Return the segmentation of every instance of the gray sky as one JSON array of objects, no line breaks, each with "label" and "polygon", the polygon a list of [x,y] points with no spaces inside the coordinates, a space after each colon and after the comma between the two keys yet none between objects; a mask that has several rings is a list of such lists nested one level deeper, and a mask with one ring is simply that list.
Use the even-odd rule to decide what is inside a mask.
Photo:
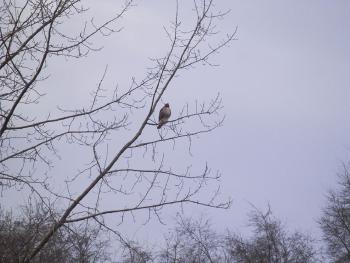
[{"label": "gray sky", "polygon": [[[336,185],[336,174],[340,169],[341,162],[349,159],[350,139],[348,133],[350,129],[350,28],[350,1],[295,1],[259,0],[221,1],[217,0],[216,5],[220,10],[231,9],[230,13],[221,25],[220,30],[230,32],[238,25],[238,39],[214,58],[213,62],[220,63],[220,67],[198,67],[181,75],[175,82],[165,98],[171,105],[174,112],[179,111],[184,103],[211,98],[220,92],[223,97],[226,120],[222,128],[197,140],[193,150],[192,163],[200,167],[208,160],[209,166],[222,172],[222,193],[232,197],[234,201],[231,209],[227,211],[216,211],[200,208],[192,209],[187,213],[196,216],[206,214],[217,228],[239,229],[246,225],[246,213],[251,209],[249,202],[264,210],[269,202],[276,215],[293,229],[302,229],[318,235],[317,219],[324,204],[326,190]],[[131,76],[142,77],[149,58],[162,55],[167,43],[162,26],[167,24],[174,16],[174,1],[149,0],[141,1],[127,13],[121,24],[124,30],[102,41],[104,50],[92,54],[86,59],[50,65],[52,91],[45,100],[44,108],[62,99],[69,105],[84,101],[85,87],[96,84],[106,65],[110,66],[105,85],[112,85],[118,82],[120,86],[128,84]],[[96,20],[102,21],[120,6],[111,0],[98,1],[87,1]],[[152,224],[141,231],[146,238],[152,236],[152,230],[157,224]],[[190,9],[190,1],[180,1],[183,10]],[[169,208],[163,216],[172,218],[175,210]],[[69,90],[74,100],[68,100],[65,91]],[[185,11],[186,16],[191,12]]]},{"label": "gray sky", "polygon": [[[238,41],[233,42],[228,49],[224,50],[213,60],[222,66],[215,68],[198,68],[182,76],[175,91],[167,95],[169,101],[180,103],[192,96],[205,99],[220,92],[224,99],[226,120],[223,128],[208,136],[203,136],[196,145],[193,159],[200,164],[206,159],[213,168],[219,168],[223,175],[223,192],[235,199],[232,208],[228,211],[205,211],[218,227],[240,228],[246,224],[246,214],[251,208],[248,201],[260,208],[265,208],[269,202],[275,214],[291,227],[318,233],[318,229],[315,220],[319,217],[321,209],[324,204],[326,190],[336,185],[336,173],[340,170],[341,162],[348,160],[350,139],[348,135],[350,128],[350,70],[350,17],[350,1],[245,1],[217,1],[216,5],[222,9],[231,9],[231,14],[223,21],[222,30],[230,31],[238,25]],[[161,24],[166,24],[173,11],[169,1],[144,1],[131,11],[126,19],[125,31],[119,35],[119,46],[128,45],[132,50],[124,55],[134,61],[142,61],[136,65],[143,65],[144,58],[162,49],[159,42],[164,43],[161,28]],[[195,216],[199,209],[192,212]],[[144,46],[139,45],[140,39]],[[123,66],[129,67],[127,62]]]}]

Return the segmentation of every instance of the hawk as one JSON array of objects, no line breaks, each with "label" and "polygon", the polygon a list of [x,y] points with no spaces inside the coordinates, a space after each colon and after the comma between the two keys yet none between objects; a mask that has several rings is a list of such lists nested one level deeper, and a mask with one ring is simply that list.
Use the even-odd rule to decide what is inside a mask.
[{"label": "hawk", "polygon": [[171,110],[169,106],[169,103],[166,103],[161,109],[159,113],[159,123],[157,127],[157,129],[159,129],[167,122],[171,115]]}]

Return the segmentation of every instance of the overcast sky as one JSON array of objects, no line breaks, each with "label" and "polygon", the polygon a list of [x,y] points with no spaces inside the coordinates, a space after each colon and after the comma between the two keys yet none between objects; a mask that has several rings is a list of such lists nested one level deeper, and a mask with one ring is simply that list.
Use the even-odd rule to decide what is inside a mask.
[{"label": "overcast sky", "polygon": [[[246,225],[246,213],[251,209],[249,202],[264,210],[269,202],[276,215],[292,228],[318,233],[316,221],[324,204],[326,190],[336,185],[336,173],[340,171],[342,162],[349,160],[350,99],[350,30],[349,1],[241,1],[217,1],[216,6],[221,9],[231,9],[230,13],[221,25],[221,31],[231,31],[238,25],[238,39],[213,60],[222,66],[215,68],[198,68],[183,76],[178,82],[177,91],[167,95],[168,101],[187,101],[189,97],[205,99],[220,92],[224,99],[226,119],[224,126],[214,133],[203,137],[195,146],[194,161],[208,160],[212,168],[219,168],[223,175],[223,192],[230,195],[234,200],[232,207],[229,211],[206,211],[215,226],[237,228]],[[172,1],[141,1],[127,16],[124,30],[118,37],[118,47],[129,47],[128,52],[122,55],[129,59],[123,60],[123,67],[135,67],[127,62],[139,62],[163,49],[159,43],[164,43],[161,25],[166,24],[173,12]],[[199,209],[192,213],[198,214]]]},{"label": "overcast sky", "polygon": [[[246,214],[251,208],[250,203],[263,210],[270,204],[275,214],[293,229],[302,229],[318,236],[319,232],[316,222],[324,205],[326,191],[336,185],[336,173],[340,171],[342,162],[349,160],[350,134],[350,27],[350,1],[256,0],[226,1],[218,0],[215,5],[219,9],[231,11],[219,27],[222,32],[231,32],[238,26],[237,39],[212,60],[221,67],[199,67],[185,73],[174,82],[177,86],[165,95],[174,112],[179,111],[184,103],[205,100],[214,96],[219,92],[223,98],[226,119],[223,127],[195,141],[192,160],[194,165],[202,166],[206,159],[212,168],[221,170],[222,176],[222,192],[234,200],[231,210],[221,211],[199,208],[193,209],[187,214],[198,218],[203,212],[211,219],[214,226],[221,230],[227,227],[236,230],[246,226]],[[100,42],[104,49],[81,61],[71,61],[50,65],[52,92],[45,100],[48,105],[53,105],[62,98],[69,103],[64,89],[68,89],[74,102],[78,104],[85,87],[97,82],[107,63],[110,70],[105,82],[112,84],[116,79],[120,85],[127,84],[132,76],[143,76],[149,57],[161,56],[167,48],[163,25],[168,25],[174,14],[174,1],[149,0],[138,1],[121,22],[122,31]],[[112,0],[96,1],[87,1],[92,15],[101,21],[120,5]],[[179,1],[186,21],[192,21],[189,17],[192,1]],[[141,231],[147,237],[151,237],[156,223]],[[164,217],[173,217],[175,210],[168,209]]]}]

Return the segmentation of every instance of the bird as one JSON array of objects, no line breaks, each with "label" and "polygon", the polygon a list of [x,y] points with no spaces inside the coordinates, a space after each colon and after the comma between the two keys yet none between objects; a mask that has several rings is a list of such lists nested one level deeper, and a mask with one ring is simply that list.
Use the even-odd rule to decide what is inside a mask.
[{"label": "bird", "polygon": [[159,113],[159,122],[157,128],[158,129],[159,129],[167,122],[171,115],[171,110],[169,106],[169,103],[166,103],[161,109]]}]

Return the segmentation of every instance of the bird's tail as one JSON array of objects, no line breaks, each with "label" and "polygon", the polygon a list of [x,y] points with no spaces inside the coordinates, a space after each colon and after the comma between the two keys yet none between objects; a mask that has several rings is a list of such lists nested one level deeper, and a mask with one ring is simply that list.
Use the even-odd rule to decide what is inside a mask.
[{"label": "bird's tail", "polygon": [[167,122],[165,121],[162,119],[161,119],[158,124],[157,129],[159,129]]}]

